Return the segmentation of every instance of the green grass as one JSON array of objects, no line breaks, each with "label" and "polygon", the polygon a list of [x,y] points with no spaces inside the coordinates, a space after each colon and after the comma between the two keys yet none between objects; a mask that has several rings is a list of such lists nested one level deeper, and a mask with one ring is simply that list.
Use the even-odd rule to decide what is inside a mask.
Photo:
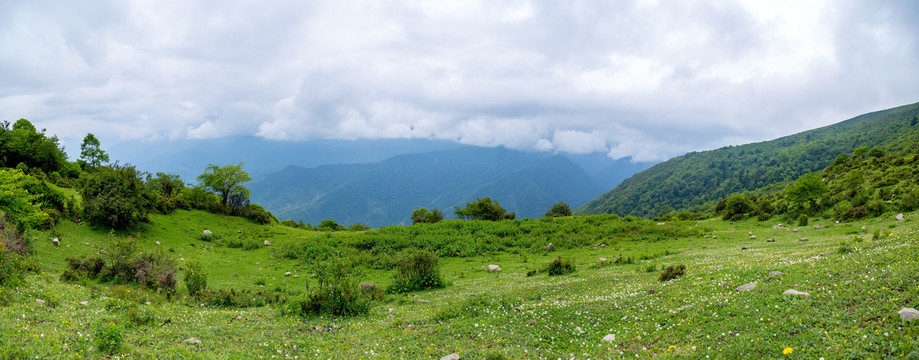
[{"label": "green grass", "polygon": [[[451,223],[376,230],[365,233],[339,232],[331,235],[276,226],[259,226],[245,220],[193,211],[180,211],[170,216],[154,216],[148,228],[135,234],[142,248],[162,246],[177,258],[199,257],[209,274],[209,288],[270,291],[282,294],[304,293],[311,277],[309,263],[279,256],[284,246],[331,238],[344,246],[373,237],[437,242],[457,229],[511,245],[465,257],[440,257],[446,288],[385,297],[374,305],[368,317],[344,318],[283,316],[276,306],[239,309],[202,306],[185,297],[171,300],[135,286],[102,284],[76,285],[58,281],[68,255],[93,254],[106,243],[107,233],[65,222],[56,228],[62,247],[52,246],[49,233],[39,233],[34,257],[42,271],[27,277],[27,285],[7,290],[11,303],[0,306],[0,358],[106,358],[98,349],[97,328],[121,332],[122,342],[113,357],[172,359],[261,358],[436,359],[456,351],[464,359],[479,359],[500,354],[512,359],[547,358],[801,358],[906,358],[919,356],[919,321],[904,323],[896,313],[901,307],[919,307],[919,245],[915,212],[899,223],[889,216],[861,222],[837,224],[813,218],[809,227],[774,229],[775,222],[705,220],[658,225],[644,222],[633,231],[612,231],[625,228],[618,218],[607,216],[530,220],[501,223]],[[251,251],[199,240],[205,228],[224,238],[272,242]],[[564,276],[526,275],[529,271],[544,267],[559,255],[573,262],[578,271]],[[362,265],[362,279],[385,287],[391,282],[392,270]],[[664,283],[657,280],[660,269],[685,263],[686,275]],[[648,260],[598,266],[597,258],[640,257]],[[692,236],[657,237],[663,227]],[[758,286],[749,292],[737,292],[735,287],[757,280]],[[781,295],[787,288],[808,292],[811,297]],[[488,264],[501,264],[502,272],[488,273]],[[543,243],[555,242],[556,251],[546,252]],[[616,342],[601,342],[606,334],[616,334]],[[181,343],[191,337],[201,340],[200,345]],[[454,241],[477,242],[474,235]],[[286,270],[300,277],[284,277]],[[646,271],[653,264],[658,271]]]}]

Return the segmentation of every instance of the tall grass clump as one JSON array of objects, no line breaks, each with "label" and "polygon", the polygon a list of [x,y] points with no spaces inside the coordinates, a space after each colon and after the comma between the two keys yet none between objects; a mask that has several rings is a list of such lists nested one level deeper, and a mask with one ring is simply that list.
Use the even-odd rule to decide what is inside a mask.
[{"label": "tall grass clump", "polygon": [[672,265],[665,268],[664,270],[659,276],[658,280],[662,282],[671,280],[684,275],[685,273],[686,266],[682,264],[674,266]]},{"label": "tall grass clump", "polygon": [[387,289],[387,293],[401,293],[434,288],[443,288],[445,283],[440,273],[440,267],[438,257],[432,252],[425,250],[418,250],[420,251],[404,255],[397,260],[393,283]]},{"label": "tall grass clump", "polygon": [[368,314],[373,298],[359,287],[357,277],[351,264],[341,257],[330,257],[323,261],[318,261],[314,268],[318,284],[306,296],[291,300],[287,305],[287,312],[302,316],[321,315],[354,316]]},{"label": "tall grass clump", "polygon": [[187,291],[188,291],[189,295],[193,296],[197,295],[200,291],[206,290],[207,286],[207,275],[198,258],[195,258],[190,260],[187,264],[188,269],[186,271],[184,275],[184,279]]}]

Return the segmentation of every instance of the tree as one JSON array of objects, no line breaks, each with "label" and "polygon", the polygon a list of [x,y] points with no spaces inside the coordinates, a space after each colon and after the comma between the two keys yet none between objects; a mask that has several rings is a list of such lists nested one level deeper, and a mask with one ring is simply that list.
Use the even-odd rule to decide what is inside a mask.
[{"label": "tree", "polygon": [[198,176],[198,180],[206,190],[209,190],[217,194],[221,199],[221,205],[224,210],[228,209],[228,203],[231,197],[234,197],[235,202],[240,202],[238,198],[243,198],[248,199],[250,193],[249,189],[245,188],[240,184],[252,180],[246,172],[242,170],[244,163],[240,163],[236,165],[229,165],[221,167],[213,164],[208,165],[204,172]]},{"label": "tree", "polygon": [[828,191],[827,187],[820,174],[814,172],[801,175],[796,181],[784,191],[789,200],[801,204],[809,204],[812,209],[816,209],[818,200]]},{"label": "tree", "polygon": [[552,206],[545,214],[544,217],[552,217],[571,216],[572,212],[569,205],[565,203],[560,201]]},{"label": "tree", "polygon": [[723,207],[724,211],[723,218],[725,220],[742,218],[744,214],[751,212],[754,208],[752,201],[746,196],[742,194],[736,193],[725,200]]},{"label": "tree", "polygon": [[26,189],[24,184],[34,179],[18,170],[14,169],[0,169],[0,217],[4,217],[20,229],[25,229],[33,227],[47,218],[49,215],[41,211],[41,207],[37,202],[40,196],[31,194]]},{"label": "tree", "polygon": [[109,161],[109,157],[101,148],[100,141],[92,133],[88,133],[84,138],[81,147],[81,155],[80,159],[86,162],[87,165],[92,168],[96,168]]},{"label": "tree", "polygon": [[496,221],[501,220],[509,216],[504,208],[500,206],[498,202],[486,197],[482,198],[477,198],[475,202],[468,202],[464,208],[455,207],[454,214],[463,219],[469,220],[471,219]]},{"label": "tree", "polygon": [[411,215],[412,222],[413,224],[424,223],[436,223],[440,221],[444,218],[443,212],[437,209],[434,209],[430,211],[425,208],[421,208],[413,211]]},{"label": "tree", "polygon": [[37,132],[34,126],[27,119],[19,119],[11,128],[9,122],[0,122],[0,166],[13,167],[21,163],[30,168],[37,168],[47,173],[58,171],[66,164],[66,156],[56,136],[47,137],[44,130]]},{"label": "tree", "polygon": [[157,172],[156,178],[148,177],[147,181],[154,190],[166,197],[176,197],[185,188],[185,184],[179,175]]}]

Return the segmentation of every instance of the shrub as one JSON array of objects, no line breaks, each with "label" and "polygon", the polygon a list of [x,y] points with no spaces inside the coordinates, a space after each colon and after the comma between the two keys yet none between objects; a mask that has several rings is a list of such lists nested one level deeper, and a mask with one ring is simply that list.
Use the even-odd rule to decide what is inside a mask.
[{"label": "shrub", "polygon": [[101,353],[108,354],[112,354],[116,352],[121,348],[123,340],[122,334],[123,330],[121,326],[113,322],[102,322],[96,325],[95,337],[97,348]]},{"label": "shrub", "polygon": [[236,211],[236,215],[241,216],[259,224],[268,224],[277,221],[271,213],[267,211],[259,205],[250,203],[237,210]]},{"label": "shrub", "polygon": [[306,297],[294,300],[289,305],[288,310],[302,316],[313,315],[328,315],[349,316],[362,315],[369,312],[372,300],[359,286],[350,264],[340,257],[331,257],[325,261],[318,262],[314,269],[317,275],[318,286],[309,293]]},{"label": "shrub", "polygon": [[907,212],[912,211],[919,208],[919,194],[914,191],[905,195],[902,199],[900,206],[900,211]]},{"label": "shrub", "polygon": [[507,216],[505,209],[499,205],[499,203],[487,197],[483,198],[477,198],[475,202],[468,202],[464,208],[455,207],[454,214],[463,219],[468,220],[485,220],[496,221],[501,220]]},{"label": "shrub", "polygon": [[808,224],[808,216],[805,214],[801,214],[798,218],[798,225],[801,226],[807,226]]},{"label": "shrub", "polygon": [[556,259],[551,262],[546,268],[549,276],[553,276],[564,275],[572,273],[576,271],[576,267],[568,260],[565,260],[559,255]]},{"label": "shrub", "polygon": [[218,289],[216,290],[202,290],[198,291],[195,297],[195,304],[202,303],[212,306],[229,307],[238,307],[242,308],[251,307],[258,307],[281,302],[280,296],[270,294],[265,292],[244,290],[240,291],[233,289],[230,290]]},{"label": "shrub", "polygon": [[337,221],[326,219],[328,220],[322,220],[318,228],[319,231],[342,231],[347,229],[336,222]]},{"label": "shrub", "polygon": [[423,207],[413,211],[411,215],[412,224],[425,223],[436,223],[443,220],[444,216],[443,212],[437,209],[434,209],[430,211]]},{"label": "shrub", "polygon": [[356,223],[351,225],[348,229],[351,231],[367,231],[371,229],[369,226],[360,223]]},{"label": "shrub", "polygon": [[142,222],[146,222],[148,212],[153,209],[154,202],[153,194],[146,186],[141,179],[141,174],[134,167],[113,165],[100,167],[96,172],[88,173],[82,193],[84,210],[84,216],[89,224],[97,227],[121,229],[134,229]]},{"label": "shrub", "polygon": [[207,274],[201,265],[199,259],[191,259],[187,264],[187,269],[184,275],[184,279],[189,295],[195,296],[201,291],[206,290],[207,286]]},{"label": "shrub", "polygon": [[70,282],[74,282],[86,279],[96,279],[105,267],[105,263],[103,259],[99,257],[81,257],[71,256],[67,258],[68,266],[61,276],[61,280]]},{"label": "shrub", "polygon": [[686,266],[682,264],[675,266],[668,266],[659,276],[658,280],[662,282],[671,280],[684,275]]},{"label": "shrub", "polygon": [[175,275],[175,261],[172,257],[167,255],[161,250],[156,250],[139,255],[131,264],[134,272],[135,280],[141,285],[145,287],[170,294],[174,292],[177,281]]},{"label": "shrub", "polygon": [[572,212],[569,205],[561,201],[554,204],[544,215],[544,217],[554,217],[571,216]]},{"label": "shrub", "polygon": [[432,288],[441,288],[446,285],[440,274],[439,263],[437,256],[432,252],[425,250],[421,250],[409,255],[403,255],[401,259],[397,260],[395,273],[392,285],[386,291],[390,293],[401,293]]}]

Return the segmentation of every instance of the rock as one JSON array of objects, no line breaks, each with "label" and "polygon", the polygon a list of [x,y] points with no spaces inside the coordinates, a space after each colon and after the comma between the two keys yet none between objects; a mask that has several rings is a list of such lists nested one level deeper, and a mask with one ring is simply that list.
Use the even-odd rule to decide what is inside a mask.
[{"label": "rock", "polygon": [[818,224],[816,224],[812,227],[815,229],[819,229],[820,227],[820,225]]},{"label": "rock", "polygon": [[901,318],[901,319],[909,321],[910,320],[914,320],[919,319],[919,310],[918,310],[914,308],[904,308],[897,312]]},{"label": "rock", "polygon": [[757,286],[757,282],[755,281],[750,283],[739,286],[734,290],[739,291],[747,291],[751,290]]},{"label": "rock", "polygon": [[603,264],[607,262],[609,260],[606,258],[599,258],[598,261],[598,263],[602,265]]},{"label": "rock", "polygon": [[377,287],[376,284],[375,284],[371,282],[362,282],[359,284],[359,288],[364,289],[373,289]]},{"label": "rock", "polygon": [[289,272],[285,272],[284,275],[285,276],[290,276],[292,273],[288,271]]},{"label": "rock", "polygon": [[658,227],[659,226],[665,225],[665,223],[657,223]]},{"label": "rock", "polygon": [[775,238],[773,237],[768,239],[767,238],[767,242],[775,242]]},{"label": "rock", "polygon": [[191,337],[192,338],[185,339],[181,342],[183,343],[196,344],[200,344],[201,342],[201,341],[195,338]]},{"label": "rock", "polygon": [[799,241],[803,241],[802,242],[810,240],[807,238],[799,238]]},{"label": "rock", "polygon": [[602,243],[598,246],[602,247],[606,247],[607,245],[604,243]]},{"label": "rock", "polygon": [[648,289],[648,294],[651,295],[655,294],[656,292],[655,290],[651,289],[649,291]]},{"label": "rock", "polygon": [[108,253],[104,250],[99,250],[98,253],[101,254],[105,254]]},{"label": "rock", "polygon": [[88,301],[82,301],[77,304],[84,306],[88,306],[89,305]]},{"label": "rock", "polygon": [[798,232],[800,230],[796,229],[791,230],[794,232]]},{"label": "rock", "polygon": [[518,312],[522,310],[520,307],[514,307],[511,309],[515,312]]},{"label": "rock", "polygon": [[750,239],[755,239],[758,238],[754,235],[750,235]]},{"label": "rock", "polygon": [[[203,231],[203,235],[205,236],[209,236],[213,234],[212,233],[210,230],[206,229]],[[193,339],[195,338],[190,338]]]},{"label": "rock", "polygon": [[775,276],[778,275],[784,275],[784,273],[779,271],[771,271],[767,274]]},{"label": "rock", "polygon": [[601,341],[606,342],[614,342],[616,339],[615,334],[608,334],[602,338]]},{"label": "rock", "polygon": [[35,303],[39,305],[44,305],[45,303],[45,301],[41,299],[35,299]]},{"label": "rock", "polygon": [[497,272],[502,270],[500,266],[492,264],[493,265],[488,265],[487,268],[488,272]]},{"label": "rock", "polygon": [[266,240],[262,243],[266,246],[270,246],[271,244],[271,242],[267,240]]},{"label": "rock", "polygon": [[160,245],[162,244],[158,241],[156,241],[155,243],[156,245]]},{"label": "rock", "polygon": [[441,357],[440,360],[459,360],[460,358],[459,354],[455,353],[451,353],[451,354]]},{"label": "rock", "polygon": [[783,295],[796,295],[808,297],[810,296],[810,294],[806,292],[801,292],[796,290],[790,289],[783,292]]},{"label": "rock", "polygon": [[712,239],[716,239],[719,237],[715,236],[712,236]]},{"label": "rock", "polygon": [[553,243],[549,243],[546,248],[546,251],[553,251],[554,249],[554,247]]},{"label": "rock", "polygon": [[292,276],[294,277],[292,278],[297,278],[300,276],[296,274]]},{"label": "rock", "polygon": [[429,300],[417,299],[414,301],[417,303],[430,303],[430,301]]},{"label": "rock", "polygon": [[899,213],[895,218],[899,221],[903,221],[905,219],[905,215],[903,213]]},{"label": "rock", "polygon": [[53,244],[56,246],[60,246],[60,242],[58,238],[53,238],[55,239],[52,239]]}]

